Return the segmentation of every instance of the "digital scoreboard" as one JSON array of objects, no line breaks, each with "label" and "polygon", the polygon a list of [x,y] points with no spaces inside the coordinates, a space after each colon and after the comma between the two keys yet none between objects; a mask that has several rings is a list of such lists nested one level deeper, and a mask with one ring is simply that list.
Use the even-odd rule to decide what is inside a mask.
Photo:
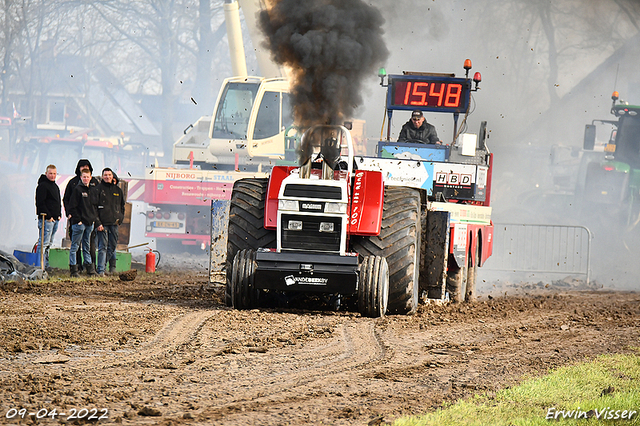
[{"label": "digital scoreboard", "polygon": [[471,87],[471,79],[440,76],[394,75],[389,75],[389,82],[390,87],[388,91],[387,108],[398,110],[410,110],[419,109],[423,111],[458,113],[466,113],[469,107]]}]

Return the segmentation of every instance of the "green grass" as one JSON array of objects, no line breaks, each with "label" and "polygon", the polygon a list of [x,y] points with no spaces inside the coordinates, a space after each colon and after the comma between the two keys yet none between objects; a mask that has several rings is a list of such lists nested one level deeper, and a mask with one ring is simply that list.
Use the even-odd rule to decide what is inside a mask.
[{"label": "green grass", "polygon": [[[423,416],[397,419],[392,425],[397,426],[448,425],[479,425],[530,426],[555,424],[570,425],[613,424],[640,425],[640,349],[636,349],[636,354],[602,356],[591,362],[556,369],[544,377],[527,380],[515,387],[499,391],[493,397],[482,394],[448,406]],[[585,413],[595,409],[599,413],[606,410],[599,418],[576,418],[577,414],[568,415],[570,409]],[[630,419],[606,419],[611,413],[614,417],[618,409],[620,418],[624,410],[637,411]],[[553,417],[559,411],[564,411],[568,418],[563,418],[559,413],[557,421],[546,419],[547,416]],[[612,392],[608,393],[603,390],[613,388]]]}]

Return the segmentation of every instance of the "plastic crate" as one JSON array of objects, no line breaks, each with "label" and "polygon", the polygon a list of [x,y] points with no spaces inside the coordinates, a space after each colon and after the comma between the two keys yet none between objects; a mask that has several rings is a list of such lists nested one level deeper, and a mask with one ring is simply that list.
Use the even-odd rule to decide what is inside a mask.
[{"label": "plastic crate", "polygon": [[17,258],[21,262],[33,266],[40,266],[40,253],[24,252],[25,251],[13,250],[13,256]]}]

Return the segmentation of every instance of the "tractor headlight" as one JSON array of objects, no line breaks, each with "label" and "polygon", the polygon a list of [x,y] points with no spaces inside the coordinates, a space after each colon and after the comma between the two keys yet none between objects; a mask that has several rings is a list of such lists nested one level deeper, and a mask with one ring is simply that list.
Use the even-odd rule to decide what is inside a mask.
[{"label": "tractor headlight", "polygon": [[279,210],[290,211],[299,211],[299,207],[298,202],[297,200],[279,200],[278,204],[278,208]]},{"label": "tractor headlight", "polygon": [[319,231],[322,232],[333,232],[334,230],[334,223],[330,222],[321,222],[319,227]]},{"label": "tractor headlight", "polygon": [[298,220],[289,220],[287,226],[288,230],[298,231],[302,230],[303,225],[302,221]]},{"label": "tractor headlight", "polygon": [[327,202],[325,205],[325,213],[333,213],[346,214],[347,210],[347,204],[345,203]]}]

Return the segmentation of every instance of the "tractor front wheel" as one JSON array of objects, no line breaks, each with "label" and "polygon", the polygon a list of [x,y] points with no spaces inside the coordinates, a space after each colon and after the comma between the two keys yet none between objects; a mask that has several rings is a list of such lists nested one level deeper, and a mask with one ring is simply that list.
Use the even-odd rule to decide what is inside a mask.
[{"label": "tractor front wheel", "polygon": [[256,265],[255,260],[255,252],[252,250],[244,250],[238,251],[233,261],[231,280],[231,302],[233,307],[237,309],[249,309],[255,307],[256,303],[256,293],[253,285],[255,269]]},{"label": "tractor front wheel", "polygon": [[414,313],[417,308],[418,302],[419,271],[421,239],[420,213],[421,201],[419,192],[413,188],[386,186],[385,191],[381,229],[380,234],[376,236],[360,237],[356,236],[352,240],[352,249],[363,257],[372,256],[379,256],[385,259],[389,268],[389,293],[388,310],[390,314],[407,314]]},{"label": "tractor front wheel", "polygon": [[360,284],[358,290],[358,299],[359,311],[363,316],[372,317],[381,317],[385,315],[388,303],[389,287],[389,269],[385,258],[378,256],[366,256],[363,261],[360,268]]},{"label": "tractor front wheel", "polygon": [[226,265],[226,282],[225,301],[227,306],[232,306],[231,274],[236,253],[244,249],[255,251],[260,248],[276,248],[276,234],[274,230],[264,229],[264,217],[265,203],[269,180],[260,178],[249,178],[236,181],[234,185],[229,208],[228,237]]}]

